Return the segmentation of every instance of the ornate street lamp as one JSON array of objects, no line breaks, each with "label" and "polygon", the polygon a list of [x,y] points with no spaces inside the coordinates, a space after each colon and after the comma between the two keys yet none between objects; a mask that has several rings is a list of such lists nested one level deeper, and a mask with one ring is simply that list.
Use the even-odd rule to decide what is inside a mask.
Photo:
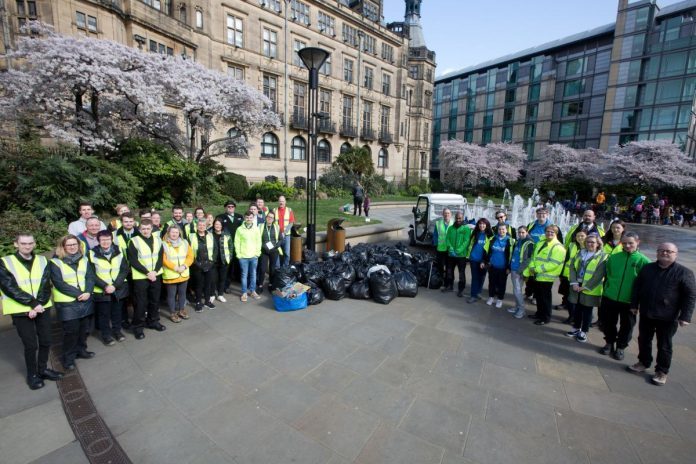
[{"label": "ornate street lamp", "polygon": [[307,47],[297,51],[298,55],[309,72],[308,113],[307,124],[308,122],[309,143],[307,154],[307,235],[306,247],[310,250],[316,251],[316,219],[317,165],[316,153],[317,149],[317,130],[318,104],[319,70],[330,55],[328,51],[314,47]]}]

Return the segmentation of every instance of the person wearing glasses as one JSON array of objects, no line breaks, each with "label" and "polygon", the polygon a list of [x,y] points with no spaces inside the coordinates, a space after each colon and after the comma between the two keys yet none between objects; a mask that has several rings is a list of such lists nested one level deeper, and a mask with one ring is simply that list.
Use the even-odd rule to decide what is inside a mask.
[{"label": "person wearing glasses", "polygon": [[[535,246],[541,240],[542,242],[545,238],[545,231],[548,226],[553,225],[549,218],[549,212],[545,207],[541,207],[536,210],[536,220],[530,223],[527,227],[528,233],[528,237],[534,242]],[[525,295],[532,305],[536,305],[537,303],[535,295],[536,285],[536,279],[534,275],[527,276],[525,291]],[[556,239],[561,242],[563,241],[561,233],[559,229]]]},{"label": "person wearing glasses", "polygon": [[[638,235],[633,232],[626,232],[621,240],[623,251],[611,255],[607,260],[606,271],[602,301],[598,313],[600,318],[599,323],[604,334],[605,344],[598,352],[604,355],[610,355],[617,360],[623,360],[624,352],[630,342],[637,317],[630,310],[631,297],[635,280],[642,267],[651,261],[638,250],[640,242]],[[617,332],[617,322],[620,326]]]},{"label": "person wearing glasses", "polygon": [[62,324],[63,334],[63,351],[61,360],[65,371],[75,370],[75,359],[89,359],[95,356],[95,353],[87,350],[87,338],[90,328],[90,319],[94,311],[94,307],[92,293],[95,286],[95,273],[87,258],[81,251],[79,238],[70,234],[63,237],[59,242],[55,252],[55,257],[50,260],[51,279],[54,287],[52,294],[58,317]]},{"label": "person wearing glasses", "polygon": [[512,227],[507,219],[507,214],[501,210],[496,212],[496,219],[498,222],[492,226],[492,230],[495,236],[499,235],[497,231],[499,225],[506,225],[507,231],[507,235],[511,237],[515,241],[517,237],[516,235],[516,231],[515,227]]},{"label": "person wearing glasses", "polygon": [[47,258],[33,254],[36,244],[33,235],[26,233],[19,233],[13,243],[17,251],[13,254],[0,259],[0,289],[2,293],[2,308],[4,316],[9,314],[23,344],[28,386],[33,390],[42,388],[45,380],[57,381],[64,376],[60,373],[48,368],[48,360],[51,342],[51,324],[50,309],[52,305],[51,299],[50,272]]},{"label": "person wearing glasses", "polygon": [[655,374],[651,379],[653,384],[661,386],[666,383],[671,363],[672,351],[672,339],[679,327],[687,327],[690,323],[696,301],[696,283],[693,271],[677,262],[678,250],[676,245],[668,242],[659,244],[657,248],[657,261],[643,266],[636,279],[631,298],[631,311],[634,315],[640,312],[638,343],[639,347],[638,362],[628,367],[629,372],[643,373],[652,365],[652,339],[657,338],[657,362],[655,368]]}]

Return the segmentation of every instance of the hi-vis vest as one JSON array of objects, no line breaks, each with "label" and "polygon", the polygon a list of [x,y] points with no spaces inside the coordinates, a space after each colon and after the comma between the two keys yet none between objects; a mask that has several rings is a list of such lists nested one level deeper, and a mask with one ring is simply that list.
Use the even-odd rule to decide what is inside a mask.
[{"label": "hi-vis vest", "polygon": [[[260,232],[262,237],[262,248],[266,249],[265,248],[265,239],[264,234],[268,231],[269,240],[272,236],[271,234],[274,229],[275,230],[276,236],[277,241],[280,237],[280,229],[278,223],[273,223],[270,230],[265,222],[260,228]],[[284,248],[280,247],[277,249],[280,256],[283,256],[283,249]]]},{"label": "hi-vis vest", "polygon": [[[89,254],[90,262],[94,265],[96,276],[109,285],[113,285],[120,271],[121,264],[124,258],[124,253],[119,253],[111,259],[111,261],[101,257],[97,257],[94,251],[90,250]],[[104,292],[104,290],[95,285],[93,292],[96,294],[100,294]]]},{"label": "hi-vis vest", "polygon": [[[15,255],[11,255],[2,258],[6,268],[14,277],[20,289],[36,298],[40,287],[42,277],[45,269],[48,264],[48,260],[42,256],[35,256],[30,273]],[[23,305],[2,293],[2,302],[3,314],[8,315],[13,314],[26,313],[32,310],[33,308]],[[43,307],[48,308],[52,306],[50,299]]]},{"label": "hi-vis vest", "polygon": [[[167,242],[162,242],[163,249],[169,261],[176,263],[176,267],[184,265],[188,252],[189,245],[187,241],[181,238],[179,247],[173,246]],[[188,265],[185,270],[181,273],[163,266],[163,280],[170,280],[182,278],[189,278],[190,274]]]},{"label": "hi-vis vest", "polygon": [[[138,261],[149,271],[154,271],[157,263],[160,251],[162,247],[162,242],[158,237],[153,237],[153,249],[151,249],[141,236],[136,236],[131,241],[134,245],[138,253]],[[147,276],[139,271],[135,267],[131,267],[133,280],[143,280],[147,278]],[[161,275],[163,272],[162,267],[157,271],[157,275]]]},{"label": "hi-vis vest", "polygon": [[121,252],[125,256],[127,253],[127,249],[130,242],[135,236],[135,230],[134,228],[129,241],[124,235],[118,235],[116,230],[113,234],[113,243],[118,246]]},{"label": "hi-vis vest", "polygon": [[568,258],[564,264],[563,270],[561,275],[569,279],[570,267],[574,261],[575,257],[576,257],[580,250],[578,246],[577,242],[572,242],[567,248]]},{"label": "hi-vis vest", "polygon": [[[592,278],[599,264],[607,259],[608,255],[600,251],[596,253],[588,262],[582,280],[578,285],[583,286],[583,282],[589,282]],[[584,290],[580,293],[592,296],[601,296],[603,292],[603,282],[599,281],[598,285],[592,289]],[[575,256],[575,257],[572,263],[576,272],[580,269],[581,261],[579,254]]]},{"label": "hi-vis vest", "polygon": [[[83,256],[79,261],[77,271],[76,271],[70,266],[58,258],[52,258],[52,262],[60,269],[64,282],[69,285],[77,288],[84,292],[86,285],[86,277],[88,262],[87,258]],[[52,293],[54,302],[59,303],[68,303],[76,301],[76,297],[69,296],[62,293],[53,286]]]},{"label": "hi-vis vest", "polygon": [[531,263],[524,272],[525,276],[529,275],[529,271],[534,270],[536,280],[542,282],[552,282],[561,274],[565,258],[566,251],[562,244],[558,240],[554,240],[550,243],[544,240],[540,240],[536,245]]},{"label": "hi-vis vest", "polygon": [[453,224],[445,225],[444,219],[440,219],[436,221],[435,226],[437,230],[438,236],[437,251],[447,251],[446,235],[448,228]]},{"label": "hi-vis vest", "polygon": [[[214,260],[214,239],[211,233],[206,233],[206,246],[209,260]],[[199,245],[198,234],[196,233],[191,236],[190,241],[194,256],[194,260],[196,259]]]},{"label": "hi-vis vest", "polygon": [[[218,245],[222,248],[222,254],[225,264],[229,264],[231,260],[231,254],[229,245],[231,237],[227,232],[222,234],[223,239],[221,244]],[[214,235],[215,239],[217,237]]]},{"label": "hi-vis vest", "polygon": [[[287,205],[284,209],[283,220],[283,225],[285,230],[282,232],[285,234],[289,233],[288,226],[288,225],[290,221],[290,215],[292,210]],[[279,224],[279,208],[274,208],[273,211],[275,218],[276,225],[277,224]]]}]

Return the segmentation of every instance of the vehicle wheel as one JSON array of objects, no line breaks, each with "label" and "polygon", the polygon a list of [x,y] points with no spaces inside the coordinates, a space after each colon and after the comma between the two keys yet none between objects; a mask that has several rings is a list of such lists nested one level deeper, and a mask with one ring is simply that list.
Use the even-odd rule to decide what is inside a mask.
[{"label": "vehicle wheel", "polygon": [[409,239],[409,245],[411,246],[415,246],[416,244],[414,233],[414,231],[413,229],[409,229],[408,233]]}]

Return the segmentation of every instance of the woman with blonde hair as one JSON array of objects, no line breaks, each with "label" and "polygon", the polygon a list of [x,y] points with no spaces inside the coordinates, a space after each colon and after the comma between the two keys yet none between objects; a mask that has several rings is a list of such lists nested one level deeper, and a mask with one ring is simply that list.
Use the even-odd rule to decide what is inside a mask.
[{"label": "woman with blonde hair", "polygon": [[172,322],[178,323],[189,318],[188,312],[185,307],[188,282],[190,278],[190,267],[194,260],[193,250],[187,241],[181,237],[181,230],[177,227],[169,227],[162,244],[164,252],[163,255],[163,283],[166,289],[168,306],[170,313],[170,318]]},{"label": "woman with blonde hair", "polygon": [[59,240],[55,253],[55,257],[50,260],[51,277],[53,285],[52,295],[58,318],[61,322],[64,334],[63,339],[63,346],[62,363],[65,370],[75,370],[75,358],[88,359],[94,357],[94,352],[88,351],[86,341],[90,327],[90,319],[94,311],[92,294],[95,284],[95,275],[93,267],[81,251],[79,239],[70,233]]}]

